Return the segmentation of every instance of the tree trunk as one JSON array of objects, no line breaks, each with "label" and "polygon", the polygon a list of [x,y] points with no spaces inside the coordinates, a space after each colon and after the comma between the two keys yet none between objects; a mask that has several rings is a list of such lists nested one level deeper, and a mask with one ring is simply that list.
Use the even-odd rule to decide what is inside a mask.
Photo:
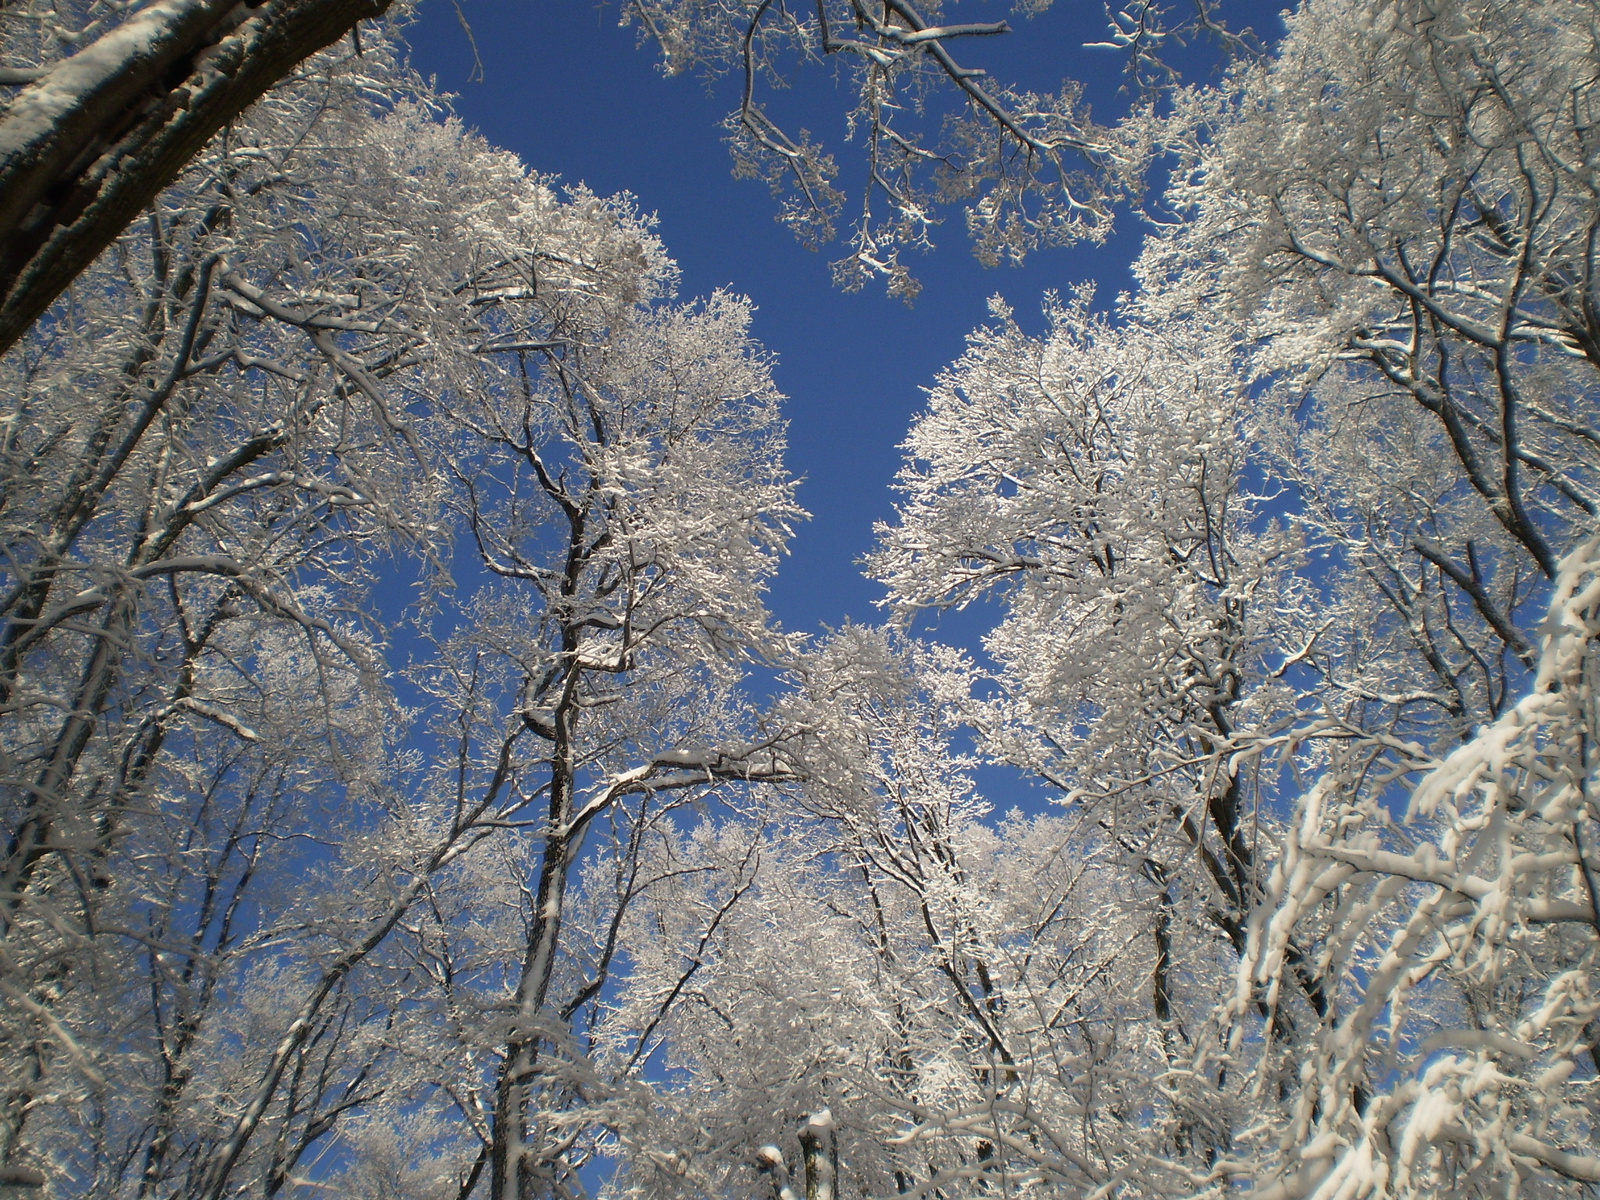
[{"label": "tree trunk", "polygon": [[350,32],[359,20],[381,15],[390,0],[267,0],[253,5],[233,0],[158,0],[75,55],[52,65],[0,114],[0,353],[12,346],[70,283],[177,175],[211,137],[302,60]]}]

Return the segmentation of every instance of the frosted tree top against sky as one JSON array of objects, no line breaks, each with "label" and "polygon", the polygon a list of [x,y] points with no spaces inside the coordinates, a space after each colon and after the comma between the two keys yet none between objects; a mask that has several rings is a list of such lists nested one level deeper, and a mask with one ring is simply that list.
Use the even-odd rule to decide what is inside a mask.
[{"label": "frosted tree top against sky", "polygon": [[[455,97],[456,110],[494,143],[517,151],[531,167],[607,192],[627,191],[660,220],[660,233],[680,265],[686,295],[729,286],[756,301],[758,335],[777,356],[777,380],[789,397],[790,461],[803,479],[800,502],[812,513],[774,582],[773,607],[787,625],[800,629],[875,618],[883,590],[863,576],[856,562],[871,549],[873,522],[889,519],[893,498],[887,487],[900,463],[898,446],[934,377],[988,313],[988,296],[1000,292],[1024,315],[1036,312],[1045,292],[1093,282],[1104,305],[1131,285],[1130,266],[1148,227],[1127,204],[1120,207],[1107,240],[1038,248],[1021,264],[987,269],[978,262],[958,205],[930,230],[938,248],[904,256],[922,288],[910,307],[891,295],[878,279],[849,294],[835,286],[829,264],[848,249],[837,241],[810,250],[777,220],[775,201],[761,182],[734,178],[722,123],[742,95],[738,74],[708,80],[697,68],[663,79],[660,54],[609,6],[505,0],[465,0],[461,9],[473,31],[475,48],[452,9],[424,7],[409,34],[415,65]],[[1008,20],[1013,33],[961,43],[964,59],[1019,87],[1047,93],[1079,80],[1092,116],[1110,121],[1137,102],[1126,75],[1127,50],[1109,45],[1105,14],[1092,6],[1059,3],[1033,16],[989,3],[958,12],[961,20]],[[858,190],[864,170],[858,141],[845,142],[852,60],[784,64],[789,87],[765,87],[761,97],[792,132],[808,128],[838,159],[840,186]],[[1223,57],[1214,39],[1161,50],[1203,80],[1214,79]],[[1276,3],[1230,4],[1226,21],[1269,38],[1282,30]]]}]

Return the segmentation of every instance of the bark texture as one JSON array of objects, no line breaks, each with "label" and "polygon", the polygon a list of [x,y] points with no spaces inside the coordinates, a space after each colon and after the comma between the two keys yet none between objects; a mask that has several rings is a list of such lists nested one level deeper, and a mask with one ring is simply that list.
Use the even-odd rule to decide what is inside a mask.
[{"label": "bark texture", "polygon": [[383,14],[390,0],[270,0],[254,5],[226,0],[159,0],[79,52],[51,66],[0,114],[0,353],[10,348],[86,266],[167,186],[202,145],[298,63],[351,31],[358,21]]}]

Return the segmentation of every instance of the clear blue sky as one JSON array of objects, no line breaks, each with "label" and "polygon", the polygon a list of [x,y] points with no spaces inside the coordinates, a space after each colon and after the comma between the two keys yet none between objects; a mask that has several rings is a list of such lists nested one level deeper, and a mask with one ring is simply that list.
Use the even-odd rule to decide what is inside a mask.
[{"label": "clear blue sky", "polygon": [[[925,287],[913,308],[886,297],[880,289],[846,296],[832,287],[827,264],[839,251],[807,252],[774,219],[776,204],[763,184],[733,179],[719,123],[738,98],[732,82],[661,76],[654,50],[617,25],[617,5],[581,0],[460,0],[482,56],[484,80],[469,83],[473,54],[449,0],[428,0],[411,34],[415,64],[456,97],[458,113],[495,144],[515,151],[535,170],[586,183],[602,194],[631,191],[644,211],[656,213],[665,243],[682,268],[682,294],[688,298],[726,286],[750,296],[758,306],[755,333],[778,357],[777,380],[789,398],[790,468],[805,479],[799,498],[814,518],[802,529],[772,591],[773,609],[788,628],[816,631],[820,624],[876,620],[880,588],[861,576],[856,560],[871,546],[873,522],[891,517],[898,446],[938,370],[961,352],[965,335],[987,317],[987,297],[1000,292],[1027,323],[1045,291],[1094,278],[1102,304],[1124,289],[1142,232],[1136,219],[1124,218],[1110,243],[1040,252],[1025,268],[983,269],[973,257],[957,212],[940,228],[938,251],[911,264]],[[1085,49],[1082,43],[1104,37],[1103,9],[1092,0],[1057,0],[1053,10],[1033,20],[1012,19],[1016,33],[963,46],[963,58],[1005,80],[1052,91],[1065,76],[1084,81],[1097,117],[1119,111],[1122,58],[1114,51]],[[834,150],[845,185],[855,184],[860,168],[842,134],[849,96],[827,67],[797,67],[790,90],[768,96],[770,111],[790,129],[807,127]],[[1281,32],[1274,3],[1233,1],[1226,9],[1231,24],[1251,23],[1269,37]],[[1009,18],[1009,5],[981,0],[960,6],[963,21]],[[943,621],[941,638],[971,644],[979,616]]]}]

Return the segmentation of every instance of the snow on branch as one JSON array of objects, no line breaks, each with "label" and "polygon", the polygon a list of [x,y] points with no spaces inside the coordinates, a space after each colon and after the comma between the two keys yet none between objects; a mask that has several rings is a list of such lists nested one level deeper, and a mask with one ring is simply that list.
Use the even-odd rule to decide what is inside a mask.
[{"label": "snow on branch", "polygon": [[[1572,1182],[1600,1180],[1594,1101],[1595,973],[1600,946],[1600,900],[1595,890],[1600,818],[1594,783],[1600,624],[1600,540],[1590,540],[1562,559],[1548,615],[1540,627],[1537,672],[1530,694],[1420,777],[1404,806],[1335,766],[1300,800],[1284,850],[1251,923],[1234,994],[1220,1011],[1222,1040],[1201,1056],[1250,1064],[1250,1092],[1262,1100],[1291,1081],[1299,1082],[1292,1105],[1255,1135],[1277,1145],[1275,1174],[1259,1181],[1262,1196],[1433,1196],[1466,1174],[1485,1188],[1505,1188],[1534,1165]],[[1287,964],[1291,946],[1299,946],[1333,1003],[1320,1018],[1296,1004]]]}]

